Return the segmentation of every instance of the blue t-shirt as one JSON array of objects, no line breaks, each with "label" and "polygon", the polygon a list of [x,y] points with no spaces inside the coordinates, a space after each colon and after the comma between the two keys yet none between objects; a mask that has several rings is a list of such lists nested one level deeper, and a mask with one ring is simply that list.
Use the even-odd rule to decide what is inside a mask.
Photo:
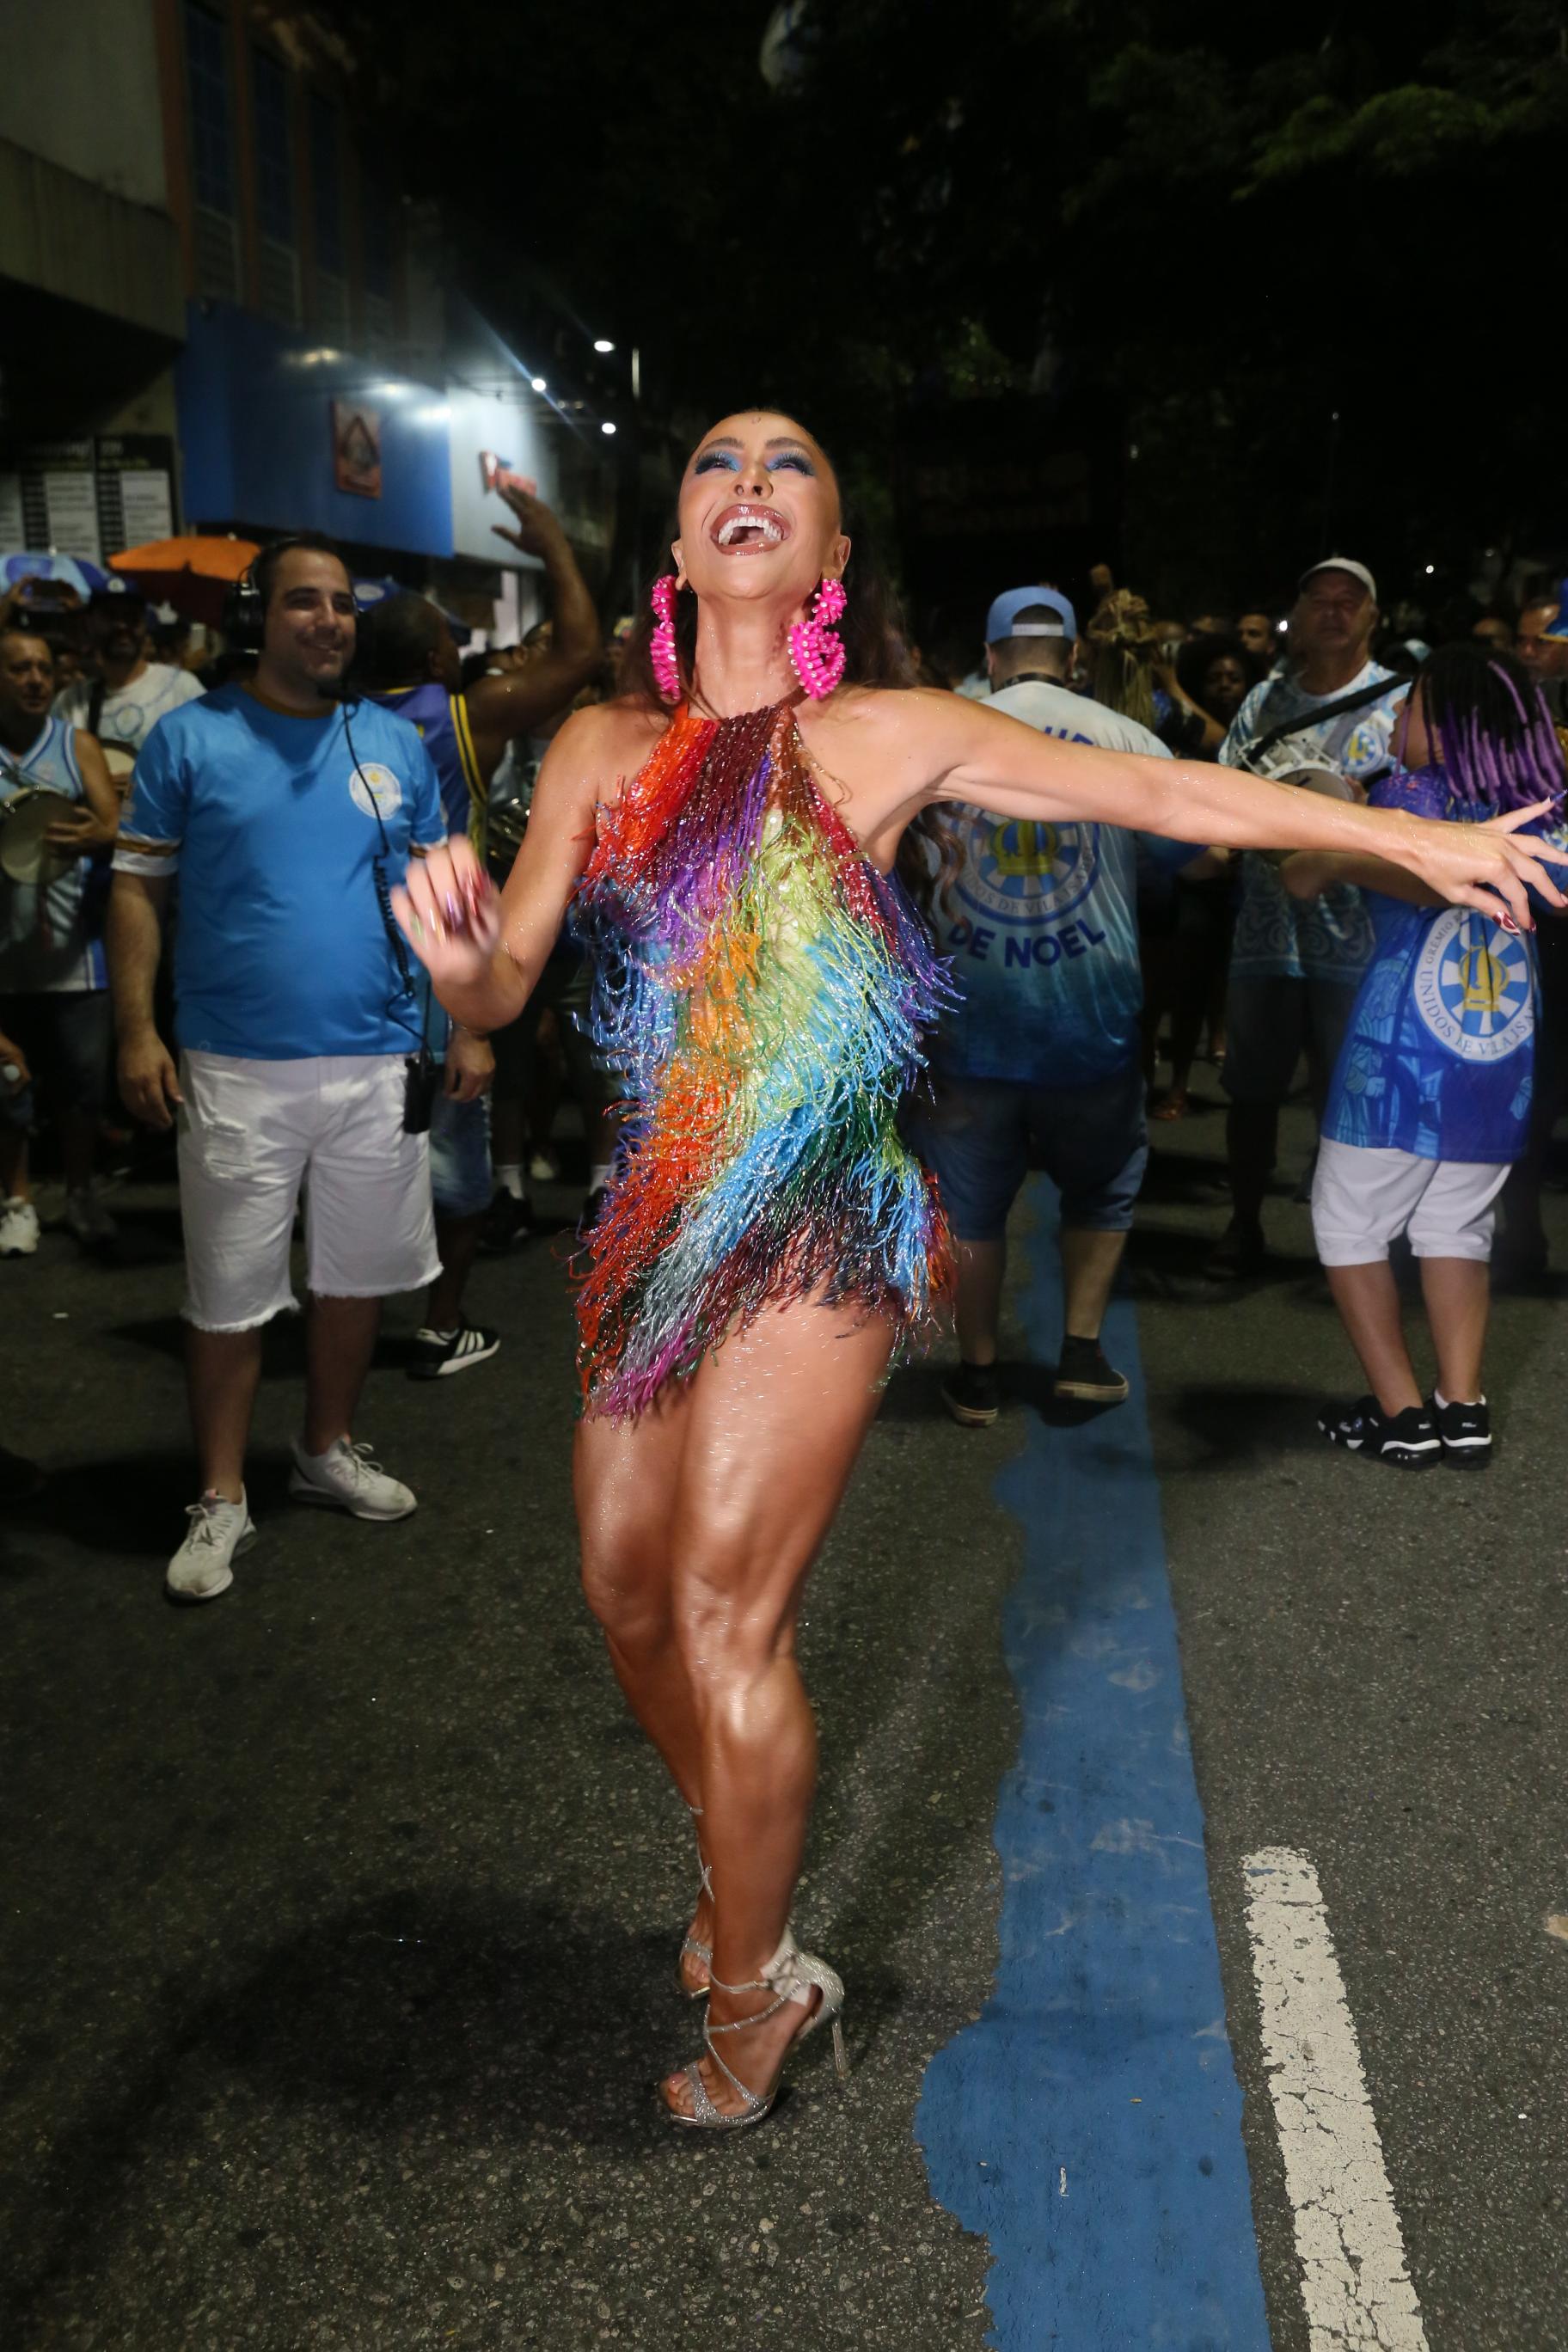
[{"label": "blue t-shirt", "polygon": [[[1375,938],[1373,960],[1356,998],[1329,1094],[1322,1132],[1336,1141],[1365,1148],[1395,1149],[1429,1160],[1500,1164],[1520,1158],[1527,1139],[1533,1073],[1536,983],[1532,945],[1473,908],[1421,907],[1369,889],[1364,895]],[[1458,822],[1476,821],[1476,813],[1451,802],[1441,767],[1395,774],[1372,788],[1368,803]],[[1557,838],[1557,832],[1538,823],[1526,829]]]},{"label": "blue t-shirt", "polygon": [[[447,838],[437,774],[416,732],[401,719],[362,701],[312,719],[278,713],[236,685],[184,706],[157,722],[140,752],[121,828],[121,851],[136,871],[139,852],[171,847],[181,881],[174,960],[178,1042],[189,1050],[260,1060],[409,1053],[419,1042],[417,999],[405,990],[378,903],[374,864],[382,856],[387,885],[402,881],[412,845],[428,849]],[[405,946],[410,974],[419,967]]]},{"label": "blue t-shirt", "polygon": [[[932,1063],[942,1075],[1071,1089],[1098,1083],[1122,1070],[1139,1051],[1142,996],[1136,911],[1140,850],[1161,871],[1173,871],[1202,854],[1200,847],[1100,824],[1065,824],[1004,818],[962,804],[947,814],[958,835],[963,864],[950,887],[938,892],[934,920],[962,1001],[942,1021],[932,1046]],[[991,705],[1064,740],[1168,759],[1168,748],[1139,724],[1052,683],[1030,680],[1000,689]]]}]

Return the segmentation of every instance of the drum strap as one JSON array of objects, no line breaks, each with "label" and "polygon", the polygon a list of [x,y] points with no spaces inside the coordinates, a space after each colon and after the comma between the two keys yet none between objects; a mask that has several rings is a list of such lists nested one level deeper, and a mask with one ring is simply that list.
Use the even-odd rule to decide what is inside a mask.
[{"label": "drum strap", "polygon": [[1274,725],[1243,749],[1240,764],[1250,768],[1256,761],[1292,734],[1306,732],[1329,719],[1371,705],[1384,698],[1401,681],[1386,677],[1310,710],[1300,712],[1289,720]]}]

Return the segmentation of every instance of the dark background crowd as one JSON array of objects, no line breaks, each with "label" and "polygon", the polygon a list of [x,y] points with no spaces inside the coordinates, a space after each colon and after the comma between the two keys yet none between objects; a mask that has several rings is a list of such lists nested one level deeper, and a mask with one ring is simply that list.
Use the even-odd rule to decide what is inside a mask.
[{"label": "dark background crowd", "polygon": [[[209,695],[256,685],[262,647],[239,626],[199,625],[120,580],[88,598],[48,579],[22,578],[0,604],[0,746],[6,762],[0,842],[37,782],[74,790],[32,852],[9,858],[0,889],[6,956],[0,996],[0,1256],[12,1263],[50,1249],[33,1196],[40,1179],[51,1223],[110,1267],[120,1247],[112,1196],[126,1182],[168,1173],[167,1145],[124,1073],[116,1087],[104,929],[118,817],[139,758],[162,721]],[[1372,573],[1353,557],[1320,559],[1286,608],[1265,601],[1173,617],[1098,564],[1079,585],[1087,619],[1055,583],[1047,550],[1038,587],[1014,588],[965,625],[906,643],[911,677],[959,694],[991,698],[1051,732],[1310,779],[1313,769],[1348,775],[1357,797],[1391,764],[1388,728],[1410,683],[1445,646],[1506,658],[1563,722],[1568,648],[1556,566],[1527,563],[1436,610],[1381,606]],[[544,560],[552,610],[516,645],[474,643],[430,597],[395,593],[353,613],[336,691],[411,718],[439,773],[443,826],[475,837],[500,883],[526,832],[531,790],[551,735],[574,707],[616,691],[616,650],[630,616],[602,633],[587,586],[554,518],[526,490],[503,486],[519,543]],[[581,954],[565,935],[525,1020],[493,1040],[450,1039],[437,1054],[438,1102],[429,1164],[439,1263],[409,1370],[429,1377],[480,1367],[499,1349],[500,1334],[464,1311],[474,1260],[526,1244],[535,1225],[534,1189],[569,1174],[588,1234],[616,1158],[614,1074],[595,1069],[579,1033],[588,979]],[[1304,1024],[1264,1078],[1235,1085],[1234,1028],[1266,1001],[1229,969],[1245,864],[1214,853],[1174,872],[1141,850],[1135,866],[1136,962],[1121,985],[1137,1013],[1136,1101],[1117,1113],[1130,1134],[1190,1115],[1200,1060],[1226,1086],[1231,1203],[1206,1271],[1218,1282],[1258,1277],[1268,1266],[1262,1217],[1281,1102],[1304,1085],[1320,1111],[1364,950],[1337,969],[1279,967]],[[996,1018],[1013,1042],[995,1069],[1022,1082],[1015,1013],[1042,1052],[1039,1081],[1078,1085],[1128,1058],[1114,1020],[1096,1007],[1100,1035],[1078,1073],[1070,972],[995,1013],[972,963],[991,937],[947,893],[931,909],[961,986],[975,988],[974,1024]],[[1531,1139],[1506,1195],[1500,1266],[1509,1279],[1540,1279],[1549,1268],[1539,1201],[1562,1097],[1563,959],[1542,924],[1540,1073]],[[1098,1331],[1145,1163],[1124,1165],[1106,1232],[1103,1180],[1086,1215],[1097,1247],[1069,1281],[1063,1392],[1110,1404],[1126,1385],[1098,1351]],[[984,1278],[958,1303],[962,1362],[947,1399],[960,1421],[993,1419],[1000,1262],[963,1241]],[[1275,697],[1305,698],[1279,757],[1253,758]],[[167,959],[156,977],[156,1024],[172,1051],[178,1014]],[[1372,733],[1333,735],[1332,712],[1356,688]],[[1056,838],[1012,856],[1048,892]],[[69,775],[35,764],[48,744],[77,744]],[[305,537],[300,553],[333,581],[347,567]],[[1030,1131],[1029,1158],[1057,1174],[1048,1137]],[[268,580],[296,562],[287,537],[274,543]],[[51,889],[79,901],[50,934]],[[25,1461],[6,1468],[15,1496],[37,1484]],[[994,865],[1003,828],[974,849]],[[1043,712],[1026,703],[1031,680],[1047,690]]]}]

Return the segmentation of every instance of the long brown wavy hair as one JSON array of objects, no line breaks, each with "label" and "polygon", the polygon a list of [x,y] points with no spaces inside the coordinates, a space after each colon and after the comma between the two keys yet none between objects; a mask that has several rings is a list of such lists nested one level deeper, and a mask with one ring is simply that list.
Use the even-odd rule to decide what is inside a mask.
[{"label": "long brown wavy hair", "polygon": [[1151,730],[1154,729],[1153,667],[1160,639],[1146,601],[1132,592],[1119,589],[1107,596],[1091,618],[1085,634],[1089,648],[1089,692],[1094,699]]},{"label": "long brown wavy hair", "polygon": [[[842,481],[829,454],[823,450],[841,494],[841,529],[853,543],[844,579],[848,604],[837,629],[847,652],[842,684],[897,691],[913,689],[919,682],[904,630],[900,603],[862,524],[842,502]],[[935,809],[926,809],[911,821],[900,841],[895,869],[928,916],[938,882],[945,888],[957,857],[952,834]],[[674,575],[673,561],[667,554],[648,581],[621,654],[616,680],[617,694],[656,712],[666,710],[651,665],[651,643],[657,622],[650,599],[656,579]],[[683,681],[689,687],[695,667],[698,603],[695,593],[681,593],[675,604],[676,645]],[[679,512],[670,517],[662,539],[666,549],[680,533]],[[791,412],[761,403],[767,412],[788,416]]]}]

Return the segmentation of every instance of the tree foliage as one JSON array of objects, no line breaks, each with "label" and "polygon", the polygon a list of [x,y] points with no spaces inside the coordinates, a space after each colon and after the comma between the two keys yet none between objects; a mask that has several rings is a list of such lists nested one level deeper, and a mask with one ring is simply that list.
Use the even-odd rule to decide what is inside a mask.
[{"label": "tree foliage", "polygon": [[700,0],[656,17],[642,0],[602,0],[589,12],[446,0],[435,40],[427,0],[344,0],[332,10],[411,193],[441,198],[475,291],[494,310],[563,307],[643,350],[651,404],[679,435],[737,399],[787,399],[874,466],[912,407],[1034,389],[1044,425],[1065,386],[1090,387],[1126,421],[1131,538],[1185,579],[1223,560],[1258,594],[1337,530],[1396,562],[1425,543],[1564,526],[1543,467],[1556,385],[1540,359],[1555,301],[1552,237],[1568,108],[1568,58],[1555,0],[1390,0],[1373,9],[1241,14],[1201,0],[806,0],[780,84],[758,68],[772,0]]}]

